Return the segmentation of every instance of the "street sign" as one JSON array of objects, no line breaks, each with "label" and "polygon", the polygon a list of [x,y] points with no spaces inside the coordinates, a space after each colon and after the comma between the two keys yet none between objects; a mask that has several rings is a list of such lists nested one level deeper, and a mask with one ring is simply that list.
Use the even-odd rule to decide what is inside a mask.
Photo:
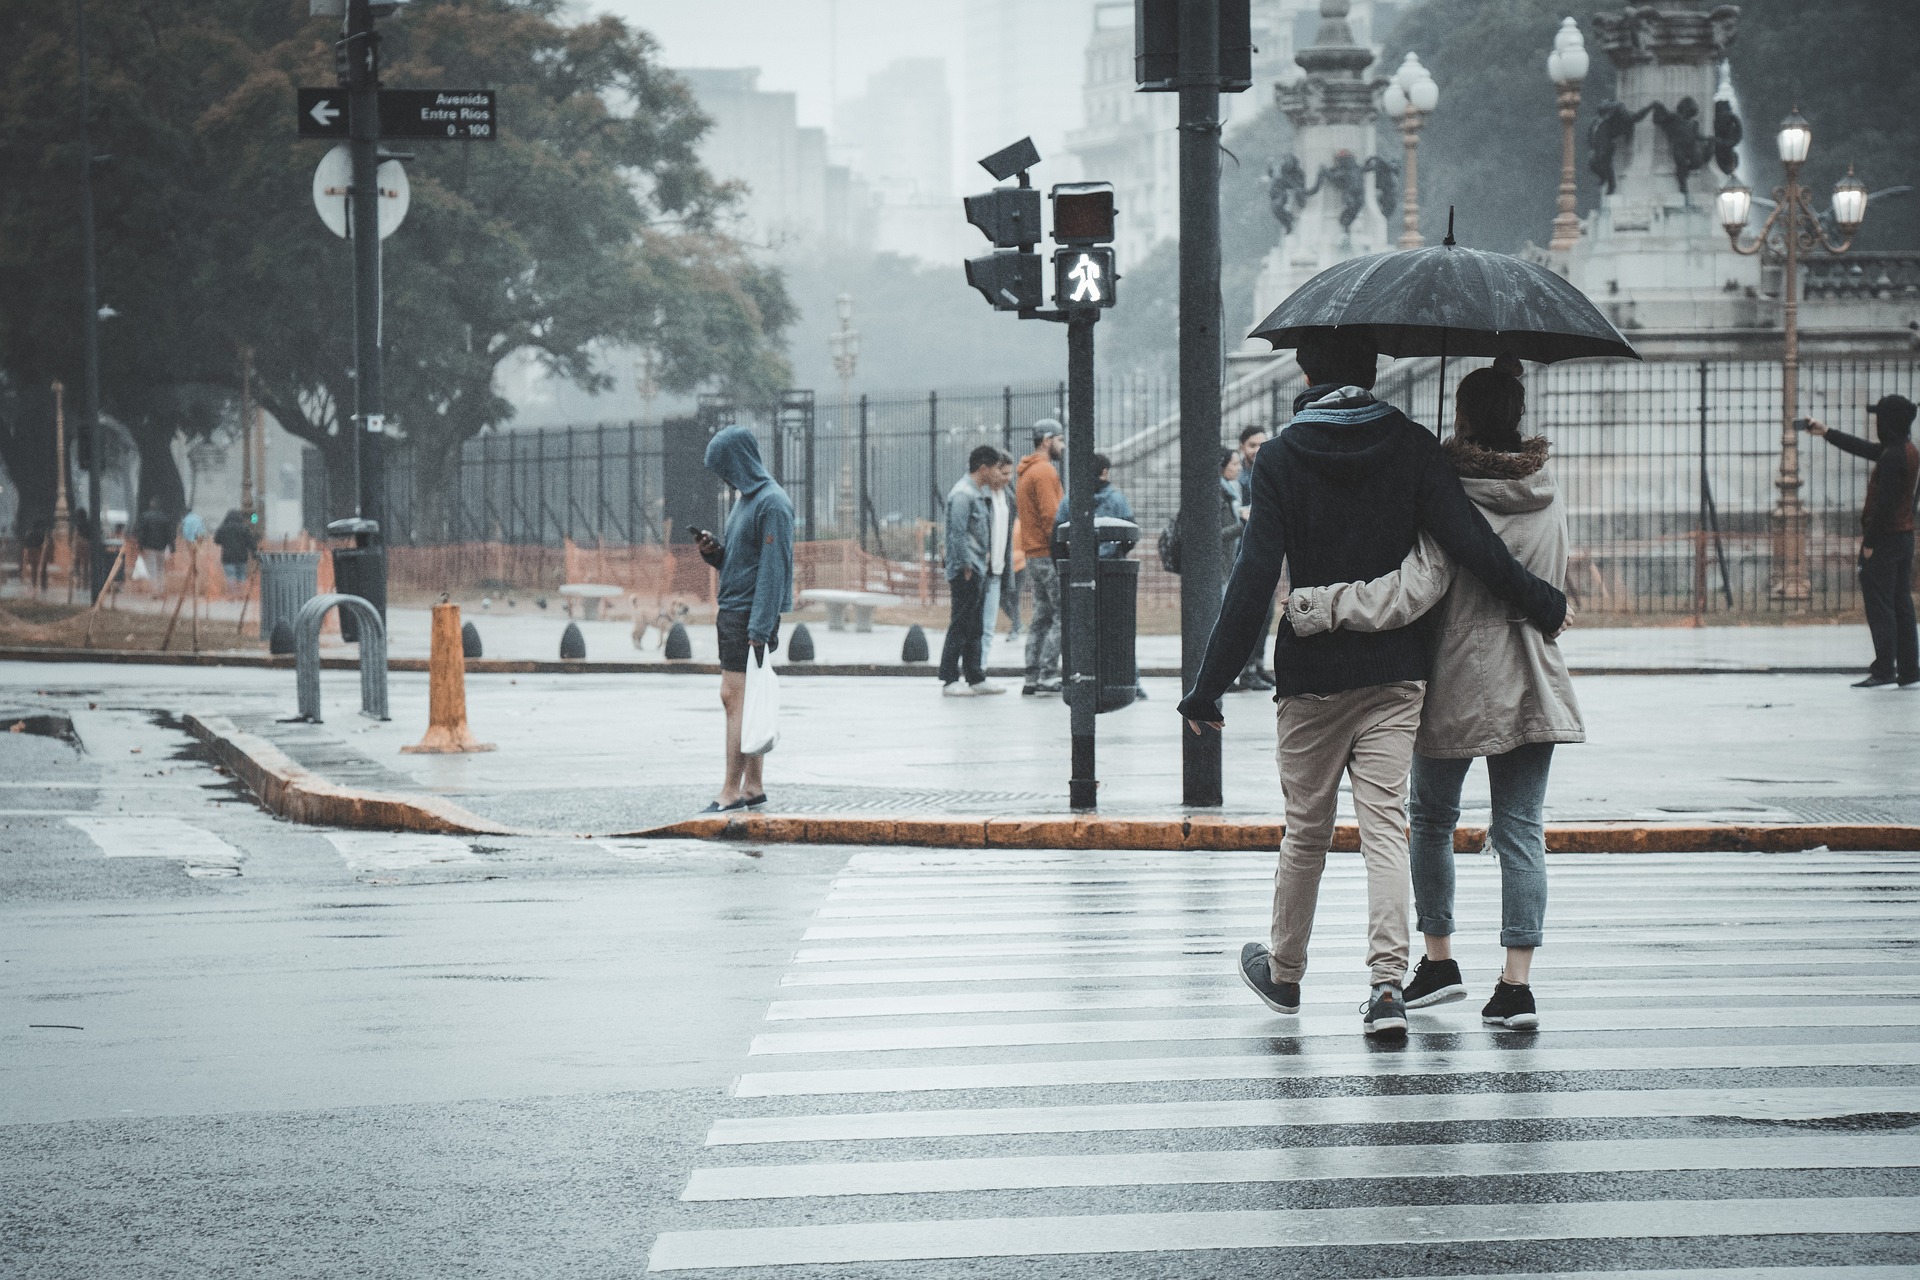
[{"label": "street sign", "polygon": [[[379,91],[380,135],[385,138],[492,141],[496,136],[496,91],[481,89],[383,89]],[[343,88],[301,88],[297,89],[297,124],[300,137],[345,138],[351,136],[348,92]]]},{"label": "street sign", "polygon": [[[312,185],[312,196],[315,208],[324,223],[336,236],[347,238],[349,234],[352,169],[350,146],[342,144],[331,148],[316,167]],[[398,160],[388,160],[379,166],[377,173],[379,192],[379,234],[381,239],[387,238],[402,224],[410,205],[410,186],[403,166]]]},{"label": "street sign", "polygon": [[297,119],[299,136],[345,138],[349,136],[348,95],[344,88],[328,89],[297,88]]},{"label": "street sign", "polygon": [[1055,276],[1055,303],[1063,309],[1110,307],[1115,304],[1115,253],[1110,247],[1058,249],[1053,256]]},{"label": "street sign", "polygon": [[379,94],[380,112],[380,133],[383,138],[489,140],[495,137],[495,94],[494,90],[416,89],[382,89]]}]

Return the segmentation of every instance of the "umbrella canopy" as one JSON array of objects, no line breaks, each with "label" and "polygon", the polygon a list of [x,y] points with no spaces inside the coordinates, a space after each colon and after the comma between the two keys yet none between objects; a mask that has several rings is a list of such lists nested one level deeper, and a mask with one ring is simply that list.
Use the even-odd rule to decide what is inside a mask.
[{"label": "umbrella canopy", "polygon": [[1584,357],[1640,358],[1606,317],[1570,282],[1546,268],[1517,257],[1454,245],[1450,238],[1442,245],[1348,259],[1316,275],[1281,303],[1251,334],[1283,350],[1337,330],[1364,333],[1379,352],[1392,357],[1511,355],[1541,363]]}]

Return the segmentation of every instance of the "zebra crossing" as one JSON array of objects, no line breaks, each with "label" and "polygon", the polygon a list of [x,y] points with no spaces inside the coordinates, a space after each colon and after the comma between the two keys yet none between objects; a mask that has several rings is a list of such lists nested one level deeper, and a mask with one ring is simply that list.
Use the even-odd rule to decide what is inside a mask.
[{"label": "zebra crossing", "polygon": [[1300,1015],[1270,1015],[1240,985],[1233,964],[1242,941],[1264,936],[1271,854],[874,850],[854,853],[818,909],[649,1259],[649,1270],[823,1275],[1316,1276],[1536,1275],[1867,1280],[1920,1272],[1920,865],[1910,855],[1585,855],[1553,859],[1548,944],[1535,964],[1543,1027],[1522,1033],[1482,1027],[1477,1011],[1498,967],[1499,877],[1489,858],[1460,859],[1457,954],[1477,998],[1415,1012],[1405,1044],[1373,1045],[1359,1034],[1366,901],[1358,857],[1336,854],[1329,862]]}]

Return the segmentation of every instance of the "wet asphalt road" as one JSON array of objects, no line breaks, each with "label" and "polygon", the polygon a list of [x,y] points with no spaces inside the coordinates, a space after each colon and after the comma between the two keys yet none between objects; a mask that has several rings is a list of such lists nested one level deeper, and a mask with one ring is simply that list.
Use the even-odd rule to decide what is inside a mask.
[{"label": "wet asphalt road", "polygon": [[1677,1271],[1686,1276],[1875,1280],[1920,1273],[1919,859],[1909,855],[1557,859],[1539,1035],[1486,1032],[1475,1015],[1492,972],[1497,883],[1484,859],[1462,860],[1461,949],[1474,999],[1421,1012],[1406,1045],[1370,1045],[1358,1035],[1360,897],[1353,859],[1332,860],[1302,1016],[1270,1016],[1236,985],[1227,955],[1261,930],[1264,857],[863,851],[325,833],[268,818],[148,710],[105,706],[74,712],[84,752],[52,739],[0,732],[0,1276],[638,1276],[649,1269],[734,1277],[1344,1277]]}]

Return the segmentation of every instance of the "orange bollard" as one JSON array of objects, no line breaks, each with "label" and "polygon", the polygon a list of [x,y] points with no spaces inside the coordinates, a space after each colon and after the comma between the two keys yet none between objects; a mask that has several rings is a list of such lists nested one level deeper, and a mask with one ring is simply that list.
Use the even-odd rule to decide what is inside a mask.
[{"label": "orange bollard", "polygon": [[496,750],[495,745],[474,742],[467,724],[464,689],[464,661],[460,610],[457,605],[443,602],[432,607],[429,725],[421,743],[401,747],[402,753],[470,753]]}]

